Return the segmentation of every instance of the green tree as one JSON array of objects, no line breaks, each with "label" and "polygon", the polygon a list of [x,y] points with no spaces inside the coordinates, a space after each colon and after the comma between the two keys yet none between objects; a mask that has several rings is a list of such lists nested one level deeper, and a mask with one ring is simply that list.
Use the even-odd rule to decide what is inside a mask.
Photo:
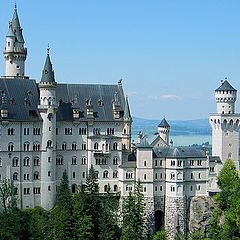
[{"label": "green tree", "polygon": [[59,239],[64,240],[72,239],[73,233],[73,221],[72,217],[73,211],[73,205],[71,191],[70,191],[68,178],[66,170],[63,173],[63,174],[60,186],[58,187],[57,194],[57,200],[55,205],[51,213],[52,215],[52,219],[54,235],[55,239]]},{"label": "green tree", "polygon": [[215,198],[219,205],[215,210],[211,220],[211,227],[209,233],[210,237],[214,240],[221,239],[240,239],[240,179],[234,163],[232,160],[227,160],[224,165],[218,177],[218,184],[221,191],[217,194],[216,198]]},{"label": "green tree", "polygon": [[28,209],[24,210],[24,212],[27,217],[25,217],[26,221],[27,221],[29,230],[29,239],[32,240],[36,240],[49,239],[49,215],[47,211],[40,207],[37,207],[33,209]]},{"label": "green tree", "polygon": [[161,231],[157,231],[154,235],[152,239],[153,240],[167,240],[167,235],[165,231],[166,230],[159,230]]},{"label": "green tree", "polygon": [[144,199],[142,191],[142,186],[140,182],[141,181],[138,181],[135,186],[134,194],[130,193],[129,191],[129,196],[125,199],[123,201],[122,212],[123,216],[122,229],[122,235],[121,239],[124,240],[129,240],[127,239],[135,240],[139,240],[144,239],[144,230],[145,232],[144,225]]},{"label": "green tree", "polygon": [[88,196],[85,191],[85,186],[81,185],[79,191],[74,195],[73,200],[73,211],[74,227],[75,237],[76,235],[76,240],[83,240],[87,239],[89,240],[93,240],[93,221],[91,213],[91,209],[89,209],[88,200]]},{"label": "green tree", "polygon": [[118,218],[119,198],[116,194],[111,193],[110,188],[108,184],[108,189],[106,195],[102,196],[101,199],[101,208],[102,210],[99,216],[99,231],[100,229],[99,235],[99,239],[106,240],[115,240],[119,239],[119,228],[117,224],[119,222]]},{"label": "green tree", "polygon": [[91,164],[86,180],[85,191],[87,195],[87,200],[89,212],[89,216],[91,216],[93,228],[93,239],[95,240],[99,239],[99,235],[100,231],[99,226],[99,217],[102,210],[101,207],[102,206],[101,203],[100,195],[99,194],[98,181],[95,170]]},{"label": "green tree", "polygon": [[239,188],[240,181],[238,172],[237,171],[234,162],[231,160],[227,160],[224,165],[224,166],[220,172],[218,178],[218,184],[221,191],[218,196],[218,199],[221,209],[225,209],[230,207],[233,202],[237,198],[236,194],[238,194],[239,195],[237,191]]},{"label": "green tree", "polygon": [[6,213],[8,210],[12,210],[13,208],[17,208],[17,199],[15,193],[15,188],[12,180],[4,179],[4,180],[0,182],[0,198],[3,209]]}]

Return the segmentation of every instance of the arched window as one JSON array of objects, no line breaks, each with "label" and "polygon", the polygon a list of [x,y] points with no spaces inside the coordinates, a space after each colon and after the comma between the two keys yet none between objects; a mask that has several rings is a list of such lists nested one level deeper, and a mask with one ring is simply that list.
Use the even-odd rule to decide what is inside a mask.
[{"label": "arched window", "polygon": [[117,178],[118,176],[118,171],[114,171],[113,174],[113,178]]},{"label": "arched window", "polygon": [[14,144],[10,142],[8,145],[8,151],[14,151]]},{"label": "arched window", "polygon": [[40,179],[40,175],[38,171],[35,171],[33,177],[34,180],[39,180]]},{"label": "arched window", "polygon": [[30,146],[29,142],[25,142],[24,145],[24,151],[29,151],[30,150]]},{"label": "arched window", "polygon": [[40,144],[38,143],[34,143],[33,146],[33,151],[40,151]]},{"label": "arched window", "polygon": [[13,176],[13,180],[18,180],[18,173],[16,172],[14,172]]},{"label": "arched window", "polygon": [[77,145],[74,141],[74,143],[72,143],[72,150],[77,150]]},{"label": "arched window", "polygon": [[113,150],[117,150],[118,149],[118,145],[117,142],[114,142],[113,146]]},{"label": "arched window", "polygon": [[96,142],[95,144],[94,142],[94,150],[98,150],[99,146],[100,145]]},{"label": "arched window", "polygon": [[49,140],[47,142],[47,148],[51,148],[52,146],[52,142],[53,141]]},{"label": "arched window", "polygon": [[17,167],[19,165],[19,161],[17,157],[14,157],[12,161],[12,165],[13,167]]},{"label": "arched window", "polygon": [[77,165],[77,159],[74,155],[72,158],[72,165]]},{"label": "arched window", "polygon": [[23,162],[24,164],[22,165],[26,166],[30,166],[30,159],[27,157],[25,157]]},{"label": "arched window", "polygon": [[63,157],[61,156],[57,156],[56,159],[56,165],[63,165]]},{"label": "arched window", "polygon": [[115,157],[113,159],[113,165],[118,165],[118,159],[119,158]]},{"label": "arched window", "polygon": [[114,190],[113,188],[114,192],[116,192],[118,191],[118,186],[116,185],[114,185]]},{"label": "arched window", "polygon": [[133,177],[133,172],[126,172],[126,179],[132,179]]},{"label": "arched window", "polygon": [[34,166],[39,166],[40,165],[40,161],[39,157],[34,157]]},{"label": "arched window", "polygon": [[106,169],[103,173],[103,178],[108,178],[109,176],[109,174],[107,170]]},{"label": "arched window", "polygon": [[14,128],[8,128],[8,135],[14,135]]},{"label": "arched window", "polygon": [[99,178],[99,172],[97,171],[95,171],[95,177],[98,178]]}]

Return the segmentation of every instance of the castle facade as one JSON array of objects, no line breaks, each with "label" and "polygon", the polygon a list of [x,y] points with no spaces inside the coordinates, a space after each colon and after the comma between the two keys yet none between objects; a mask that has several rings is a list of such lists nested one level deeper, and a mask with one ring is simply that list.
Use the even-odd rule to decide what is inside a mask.
[{"label": "castle facade", "polygon": [[12,19],[9,25],[4,52],[6,69],[4,76],[0,78],[0,171],[0,179],[12,179],[15,186],[15,194],[19,197],[19,208],[30,208],[41,206],[48,210],[53,207],[56,196],[56,188],[60,183],[63,171],[67,170],[70,186],[73,193],[77,191],[77,187],[85,181],[89,169],[92,164],[98,177],[99,191],[103,193],[107,191],[109,184],[113,192],[120,192],[123,197],[134,190],[134,185],[138,179],[142,182],[146,205],[147,216],[153,219],[153,228],[158,229],[164,226],[170,239],[174,239],[176,232],[186,233],[188,229],[187,222],[189,204],[193,196],[207,196],[212,193],[219,191],[217,185],[217,176],[227,158],[233,159],[239,170],[239,123],[240,115],[235,113],[235,102],[237,98],[237,90],[233,88],[227,80],[223,81],[220,87],[215,90],[217,106],[217,113],[210,115],[210,123],[212,127],[212,154],[190,147],[175,147],[169,140],[170,126],[165,118],[160,122],[155,135],[139,133],[138,143],[133,145],[131,139],[132,119],[128,102],[125,96],[121,80],[116,84],[111,85],[89,84],[64,84],[56,81],[48,50],[40,81],[33,80],[25,75],[25,62],[27,54],[22,31],[16,7]]}]

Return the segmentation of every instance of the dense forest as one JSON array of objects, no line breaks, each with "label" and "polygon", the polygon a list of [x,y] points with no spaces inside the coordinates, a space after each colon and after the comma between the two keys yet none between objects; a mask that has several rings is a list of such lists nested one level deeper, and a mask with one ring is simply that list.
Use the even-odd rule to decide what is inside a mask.
[{"label": "dense forest", "polygon": [[[120,201],[120,195],[112,193],[110,187],[105,195],[98,193],[98,185],[95,170],[91,166],[85,184],[80,186],[76,194],[72,194],[69,185],[66,170],[63,174],[61,183],[57,190],[57,197],[55,206],[51,211],[47,211],[39,207],[32,209],[21,210],[17,208],[17,202],[18,200],[14,194],[14,186],[12,182],[7,180],[2,181],[0,189],[0,200],[3,208],[0,214],[0,240],[49,240],[47,239],[65,240],[71,239],[76,240],[123,240],[167,240],[167,236],[164,230],[158,231],[152,236],[149,235],[144,221],[144,198],[141,183],[137,182],[134,191],[129,193],[128,197]],[[221,192],[213,197],[217,204],[212,216],[210,228],[206,231],[200,230],[189,234],[188,238],[184,238],[181,233],[177,234],[176,239],[203,240],[217,240],[240,239],[240,182],[239,175],[232,160],[228,160],[224,166],[218,178],[218,182]]]}]

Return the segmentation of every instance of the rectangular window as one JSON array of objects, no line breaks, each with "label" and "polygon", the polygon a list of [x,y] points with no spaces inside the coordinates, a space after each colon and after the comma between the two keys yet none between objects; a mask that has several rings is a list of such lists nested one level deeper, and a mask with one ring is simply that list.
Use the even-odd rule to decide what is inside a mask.
[{"label": "rectangular window", "polygon": [[202,164],[202,160],[198,160],[197,163],[198,166],[201,166]]},{"label": "rectangular window", "polygon": [[190,166],[193,166],[194,164],[194,160],[190,160],[189,163]]},{"label": "rectangular window", "polygon": [[40,187],[34,187],[33,190],[34,194],[40,194]]},{"label": "rectangular window", "polygon": [[195,178],[194,177],[193,173],[191,173],[191,179]]},{"label": "rectangular window", "polygon": [[74,178],[76,177],[76,173],[74,171],[72,174],[73,179]]},{"label": "rectangular window", "polygon": [[155,160],[155,166],[158,166],[158,163],[157,165],[158,161],[159,160]]},{"label": "rectangular window", "polygon": [[24,195],[29,195],[30,193],[30,188],[24,188]]},{"label": "rectangular window", "polygon": [[83,172],[82,175],[83,178],[85,178],[85,172]]}]

